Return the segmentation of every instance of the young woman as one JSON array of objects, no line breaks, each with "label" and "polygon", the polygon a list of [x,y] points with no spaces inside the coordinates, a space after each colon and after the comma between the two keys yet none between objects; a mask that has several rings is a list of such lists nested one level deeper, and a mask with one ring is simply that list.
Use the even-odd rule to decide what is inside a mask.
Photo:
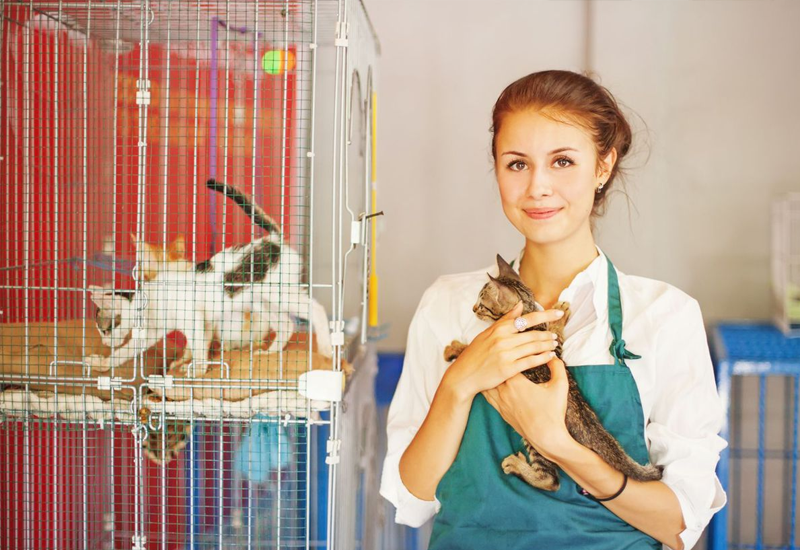
[{"label": "young woman", "polygon": [[[631,146],[631,130],[610,92],[586,76],[566,71],[543,71],[526,76],[506,87],[494,107],[492,151],[504,214],[525,239],[524,249],[512,263],[543,309],[523,316],[529,326],[557,319],[556,302],[569,301],[571,313],[564,330],[563,359],[605,427],[635,460],[664,467],[661,481],[632,481],[572,438],[565,426],[567,391],[565,364],[553,356],[553,334],[542,331],[519,332],[521,305],[493,324],[478,320],[471,310],[488,273],[497,276],[498,267],[441,277],[424,293],[410,327],[404,367],[388,417],[388,447],[380,493],[397,507],[396,522],[418,526],[435,516],[429,549],[589,549],[596,550],[692,548],[713,514],[727,502],[714,470],[726,442],[717,436],[723,418],[698,301],[665,282],[620,273],[597,246],[592,233],[592,217],[598,214]],[[502,459],[521,450],[521,435],[560,468],[560,488],[554,492],[540,490],[501,470]],[[550,383],[536,385],[519,373],[546,363],[553,372]],[[442,350],[454,339],[470,343],[458,359],[448,366]]]}]

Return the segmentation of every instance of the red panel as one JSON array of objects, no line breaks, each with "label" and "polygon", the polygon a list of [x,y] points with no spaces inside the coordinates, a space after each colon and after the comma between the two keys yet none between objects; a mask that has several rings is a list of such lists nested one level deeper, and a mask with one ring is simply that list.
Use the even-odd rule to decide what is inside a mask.
[{"label": "red panel", "polygon": [[[92,43],[87,47],[66,32],[32,28],[26,52],[24,23],[29,19],[28,7],[6,6],[0,67],[4,74],[0,115],[0,147],[6,159],[0,165],[3,190],[0,194],[0,231],[8,237],[0,245],[0,269],[0,285],[0,322],[47,321],[92,317],[93,310],[84,293],[35,288],[56,286],[73,288],[113,281],[117,288],[133,288],[129,274],[112,272],[101,264],[104,238],[112,233],[117,255],[132,260],[133,248],[129,234],[136,230],[139,184],[144,186],[144,239],[158,245],[186,235],[188,257],[202,260],[222,247],[249,241],[252,224],[239,208],[204,187],[214,154],[217,170],[215,176],[245,190],[254,193],[268,213],[278,219],[284,194],[284,234],[290,239],[294,144],[295,74],[275,76],[215,68],[157,44],[149,46],[150,105],[146,108],[147,150],[142,182],[138,177],[140,111],[136,97],[142,51],[137,47],[117,59]],[[105,513],[114,512],[115,547],[129,549],[135,528],[135,449],[129,428],[118,428],[110,444],[108,431],[89,430],[85,443],[79,426],[32,422],[25,447],[22,424],[7,420],[0,431],[0,549],[25,549],[25,513],[30,514],[29,534],[32,549],[83,547],[84,525],[89,548],[104,536]],[[168,522],[168,548],[185,547],[187,501],[183,460],[175,460],[167,469],[167,516],[177,520]],[[161,469],[146,462],[143,466],[148,548],[161,548]],[[204,480],[198,491],[210,503],[217,497],[218,478]],[[230,436],[225,435],[224,469],[231,469]],[[216,118],[212,120],[212,70],[216,70]],[[114,114],[115,62],[118,66],[116,120]],[[113,479],[109,475],[110,449],[114,451]],[[211,141],[212,128],[216,128],[216,147]],[[198,454],[218,456],[208,448]],[[84,515],[84,488],[89,492]],[[220,521],[210,512],[208,522]],[[84,471],[83,449],[88,453]]]}]

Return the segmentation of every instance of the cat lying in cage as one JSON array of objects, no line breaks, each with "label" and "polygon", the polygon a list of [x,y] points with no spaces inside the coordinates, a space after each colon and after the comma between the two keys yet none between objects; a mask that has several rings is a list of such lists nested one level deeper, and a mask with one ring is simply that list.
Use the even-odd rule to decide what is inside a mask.
[{"label": "cat lying in cage", "polygon": [[[609,464],[632,479],[640,481],[660,480],[662,476],[662,467],[649,464],[644,466],[639,464],[628,455],[617,441],[603,426],[584,398],[572,374],[567,368],[568,396],[566,415],[566,427],[575,440],[598,454]],[[497,278],[489,276],[490,280],[481,289],[477,302],[473,309],[480,320],[495,321],[515,307],[519,300],[523,300],[523,315],[536,310],[534,295],[523,282],[518,274],[501,256],[497,255],[499,273]],[[532,486],[549,491],[557,491],[560,485],[557,465],[542,456],[523,437],[523,441],[528,457],[519,452],[503,459],[502,468],[505,473],[516,475]],[[557,334],[556,357],[561,358],[563,339],[563,329],[569,316],[569,303],[561,302],[553,307],[563,310],[566,314],[556,322],[529,327],[525,330],[546,330]],[[528,379],[537,384],[549,381],[551,374],[547,364],[522,372]],[[463,343],[455,339],[445,348],[444,355],[447,362],[455,360],[467,346]]]},{"label": "cat lying in cage", "polygon": [[277,335],[267,350],[273,351],[282,349],[296,328],[292,316],[304,318],[310,306],[320,352],[329,358],[331,349],[327,315],[319,303],[310,299],[300,281],[303,262],[299,253],[285,242],[276,223],[245,194],[229,185],[209,179],[206,186],[236,202],[252,220],[269,234],[245,244],[228,247],[206,260],[195,265],[186,260],[183,239],[177,239],[165,249],[146,243],[136,243],[142,280],[138,294],[99,287],[91,287],[91,298],[97,306],[96,323],[104,343],[115,350],[111,357],[92,355],[86,358],[88,365],[101,372],[119,366],[136,355],[137,350],[131,338],[139,310],[145,350],[169,332],[176,331],[183,333],[187,341],[184,355],[170,366],[170,370],[180,368],[183,373],[189,364],[193,364],[193,375],[202,375],[207,371],[209,353],[213,340],[224,342],[228,349],[243,348],[253,344],[259,348],[273,329]]}]

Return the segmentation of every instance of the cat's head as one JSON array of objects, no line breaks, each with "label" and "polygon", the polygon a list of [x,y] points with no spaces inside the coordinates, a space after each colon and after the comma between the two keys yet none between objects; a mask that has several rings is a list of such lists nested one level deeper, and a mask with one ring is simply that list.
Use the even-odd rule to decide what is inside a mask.
[{"label": "cat's head", "polygon": [[[155,279],[160,271],[172,269],[185,269],[187,265],[185,261],[186,255],[185,240],[182,235],[177,236],[165,249],[161,246],[137,241],[136,236],[131,233],[131,238],[137,251],[137,264],[144,281],[151,281]],[[167,266],[169,262],[176,264],[180,264],[180,268]]]},{"label": "cat's head", "polygon": [[513,308],[519,300],[523,298],[519,291],[526,288],[518,275],[510,265],[498,254],[497,261],[499,270],[496,278],[487,273],[490,280],[482,287],[477,301],[473,308],[473,312],[482,320],[489,321],[497,320]]},{"label": "cat's head", "polygon": [[95,318],[96,326],[104,344],[110,347],[119,347],[127,341],[133,326],[134,313],[133,300],[135,292],[118,290],[95,286],[90,286],[92,300],[97,307]]}]

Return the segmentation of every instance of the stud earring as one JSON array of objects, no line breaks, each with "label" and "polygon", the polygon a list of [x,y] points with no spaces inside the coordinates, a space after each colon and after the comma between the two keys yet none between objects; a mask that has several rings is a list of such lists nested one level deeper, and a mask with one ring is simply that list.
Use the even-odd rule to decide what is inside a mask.
[{"label": "stud earring", "polygon": [[602,183],[597,187],[596,192],[599,193],[602,191],[604,184],[605,183]]}]

